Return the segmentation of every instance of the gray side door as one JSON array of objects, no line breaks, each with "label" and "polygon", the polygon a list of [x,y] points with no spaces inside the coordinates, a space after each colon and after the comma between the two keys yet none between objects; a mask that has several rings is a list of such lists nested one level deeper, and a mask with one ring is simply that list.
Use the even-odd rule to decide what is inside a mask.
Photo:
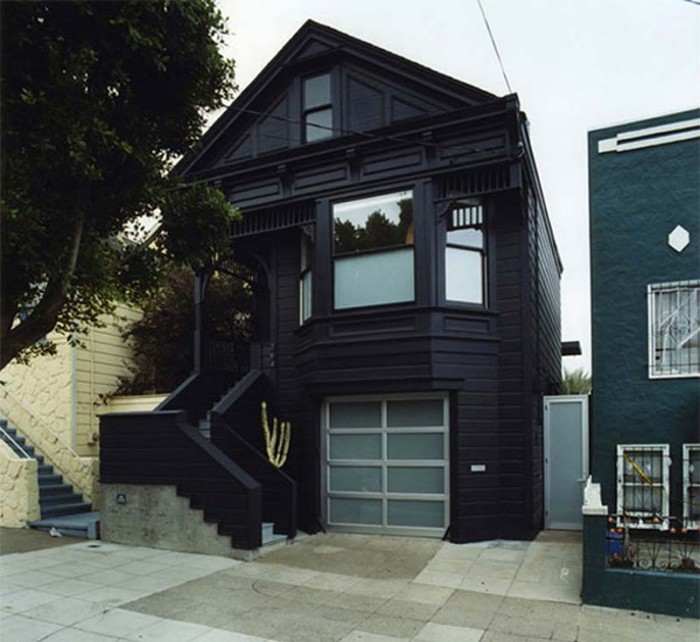
[{"label": "gray side door", "polygon": [[550,396],[544,398],[545,504],[545,529],[582,530],[583,525],[581,509],[583,501],[583,486],[588,474],[588,395],[572,395],[568,396]]}]

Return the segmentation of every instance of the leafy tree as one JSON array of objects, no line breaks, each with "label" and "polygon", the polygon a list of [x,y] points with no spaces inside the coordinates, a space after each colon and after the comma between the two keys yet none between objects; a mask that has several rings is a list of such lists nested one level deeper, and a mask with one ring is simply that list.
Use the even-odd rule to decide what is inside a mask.
[{"label": "leafy tree", "polygon": [[[79,1],[0,2],[1,40],[2,162],[2,266],[0,300],[0,369],[16,356],[20,359],[56,348],[38,340],[53,328],[73,336],[111,308],[115,299],[126,299],[153,286],[166,259],[197,269],[227,250],[228,226],[235,213],[221,192],[206,185],[183,186],[169,171],[175,159],[191,151],[202,133],[205,111],[220,107],[233,93],[233,62],[223,58],[218,49],[226,32],[224,21],[213,0]],[[135,244],[125,231],[159,208],[162,222],[157,244]]]},{"label": "leafy tree", "polygon": [[578,369],[571,371],[564,369],[564,374],[562,380],[562,394],[589,394],[592,389],[592,380],[590,375],[583,370],[583,368],[578,368]]},{"label": "leafy tree", "polygon": [[[130,376],[122,378],[114,394],[120,395],[170,392],[191,374],[193,359],[194,308],[192,271],[184,267],[170,271],[162,287],[142,303],[143,316],[128,327],[123,336],[132,344],[135,357]],[[241,373],[246,370],[253,308],[252,276],[243,266],[228,264],[225,271],[215,272],[209,281],[205,306],[207,334],[210,338],[225,341],[233,345]]]}]

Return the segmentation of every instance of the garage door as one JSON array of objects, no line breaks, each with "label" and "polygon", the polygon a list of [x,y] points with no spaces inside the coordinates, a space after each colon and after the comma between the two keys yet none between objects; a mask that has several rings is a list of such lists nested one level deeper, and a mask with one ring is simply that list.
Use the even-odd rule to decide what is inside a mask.
[{"label": "garage door", "polygon": [[448,524],[449,497],[448,403],[446,397],[413,397],[354,398],[332,398],[325,401],[323,408],[323,423],[325,435],[324,518],[329,528],[354,532],[442,536]]}]

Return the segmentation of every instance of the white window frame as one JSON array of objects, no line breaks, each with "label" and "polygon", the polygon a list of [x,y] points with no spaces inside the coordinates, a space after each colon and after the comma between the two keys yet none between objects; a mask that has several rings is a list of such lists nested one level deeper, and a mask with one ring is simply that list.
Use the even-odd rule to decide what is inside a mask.
[{"label": "white window frame", "polygon": [[[655,321],[656,314],[655,310],[656,302],[656,295],[664,291],[669,291],[688,288],[693,289],[700,289],[700,280],[691,280],[686,281],[651,284],[647,285],[648,313],[648,357],[649,379],[658,379],[700,377],[700,362],[695,364],[690,364],[690,370],[687,372],[659,372],[657,369],[656,354],[657,350],[656,342]],[[695,337],[700,331],[700,325],[689,335],[688,339]]]},{"label": "white window frame", "polygon": [[[617,444],[617,504],[618,526],[629,526],[630,528],[667,530],[669,526],[669,497],[670,469],[671,461],[669,444]],[[631,485],[624,482],[624,468],[625,464],[624,453],[637,450],[658,450],[662,456],[662,503],[659,523],[654,523],[651,518],[658,517],[649,511],[636,511],[623,513],[625,487]],[[641,479],[638,486],[644,486],[645,482]]]},{"label": "white window frame", "polygon": [[[700,443],[683,444],[683,522],[685,527],[692,528],[700,528],[700,520],[692,520],[690,514],[690,490],[691,486],[690,473],[690,456],[691,452],[700,452]],[[696,488],[698,493],[700,493],[700,471],[693,471],[697,473],[697,481],[691,485]]]}]

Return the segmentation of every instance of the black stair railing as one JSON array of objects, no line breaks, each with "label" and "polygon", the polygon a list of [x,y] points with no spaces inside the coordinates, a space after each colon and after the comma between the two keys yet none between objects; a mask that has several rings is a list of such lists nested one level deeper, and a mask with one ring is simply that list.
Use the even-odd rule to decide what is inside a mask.
[{"label": "black stair railing", "polygon": [[154,413],[114,413],[102,416],[100,422],[100,478],[102,483],[115,483],[175,485],[178,495],[189,498],[192,508],[203,509],[205,521],[216,523],[218,534],[230,537],[234,548],[255,549],[261,546],[262,501],[260,484],[189,424],[185,410],[173,411],[162,410]]},{"label": "black stair railing", "polygon": [[155,408],[155,412],[178,410],[185,410],[187,414],[187,419],[192,425],[197,425],[198,421],[206,416],[207,412],[222,395],[236,383],[236,377],[233,373],[223,372],[204,372],[193,374],[179,386],[164,400]]},{"label": "black stair railing", "polygon": [[248,434],[252,426],[260,427],[260,403],[270,397],[272,388],[266,376],[259,370],[252,370],[226,395],[211,409],[211,439],[214,444],[236,462],[261,484],[263,521],[275,523],[275,531],[293,538],[296,534],[297,494],[296,483],[284,472],[272,464],[264,453],[240,434],[245,430]]}]

